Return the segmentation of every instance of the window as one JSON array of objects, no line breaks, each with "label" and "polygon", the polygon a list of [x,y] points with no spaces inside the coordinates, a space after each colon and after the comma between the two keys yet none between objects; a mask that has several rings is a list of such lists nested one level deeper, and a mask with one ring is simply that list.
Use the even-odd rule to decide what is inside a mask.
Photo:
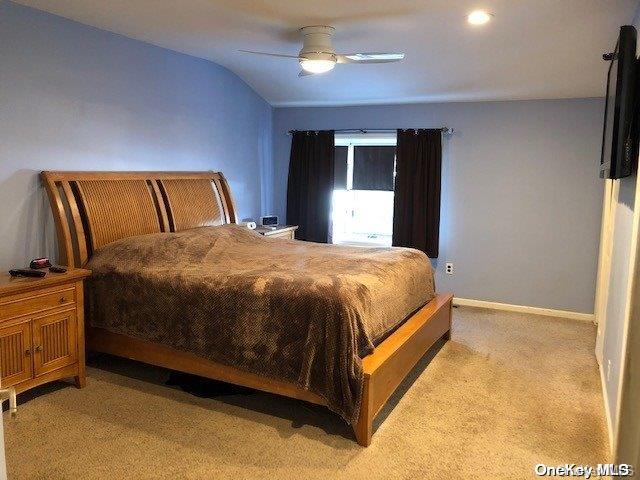
[{"label": "window", "polygon": [[391,246],[393,223],[393,206],[395,169],[396,133],[384,134],[373,134],[341,135],[336,133],[335,170],[335,179],[333,195],[332,220],[332,242],[338,244]]}]

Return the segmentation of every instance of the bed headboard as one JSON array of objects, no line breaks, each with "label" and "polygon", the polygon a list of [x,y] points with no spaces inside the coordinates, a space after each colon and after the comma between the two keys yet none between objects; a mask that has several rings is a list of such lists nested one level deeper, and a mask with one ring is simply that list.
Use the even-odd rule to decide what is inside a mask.
[{"label": "bed headboard", "polygon": [[122,238],[150,233],[173,232],[200,226],[218,225],[236,222],[236,213],[229,186],[222,173],[216,172],[62,172],[44,171],[41,175],[51,204],[57,231],[60,264],[77,267],[83,266],[97,249],[106,244]]}]

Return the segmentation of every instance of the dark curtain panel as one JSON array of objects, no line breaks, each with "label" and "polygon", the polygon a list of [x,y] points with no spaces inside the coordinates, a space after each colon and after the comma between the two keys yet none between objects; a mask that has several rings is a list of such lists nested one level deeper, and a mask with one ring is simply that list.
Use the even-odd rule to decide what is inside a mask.
[{"label": "dark curtain panel", "polygon": [[292,140],[288,178],[287,201],[287,224],[300,226],[295,236],[302,240],[327,243],[329,237],[332,194],[334,186],[334,166],[335,160],[334,131],[316,131],[301,132],[295,131],[292,136]]},{"label": "dark curtain panel", "polygon": [[393,191],[394,187],[394,180],[393,176],[396,151],[396,146],[354,146],[354,155],[353,190],[380,190]]},{"label": "dark curtain panel", "polygon": [[334,189],[341,189],[346,190],[347,186],[347,170],[348,150],[348,146],[336,146],[335,149]]},{"label": "dark curtain panel", "polygon": [[431,258],[437,258],[439,245],[440,200],[441,188],[441,163],[442,151],[441,130],[437,129],[397,130],[396,176],[394,200],[393,245],[416,248],[422,250]]}]

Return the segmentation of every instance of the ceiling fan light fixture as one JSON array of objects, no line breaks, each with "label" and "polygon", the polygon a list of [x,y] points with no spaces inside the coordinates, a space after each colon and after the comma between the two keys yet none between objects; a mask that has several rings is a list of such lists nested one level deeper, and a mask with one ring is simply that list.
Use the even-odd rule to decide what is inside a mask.
[{"label": "ceiling fan light fixture", "polygon": [[281,53],[274,53],[246,50],[240,50],[247,53],[272,57],[288,58],[297,59],[301,68],[298,77],[304,77],[309,75],[326,73],[334,69],[337,63],[359,65],[389,63],[401,61],[405,57],[404,53],[386,53],[382,52],[366,53],[337,53],[332,44],[332,36],[335,30],[332,26],[308,26],[300,29],[303,37],[302,47],[297,56]]},{"label": "ceiling fan light fixture", "polygon": [[311,59],[301,58],[299,62],[302,69],[310,73],[318,74],[327,72],[331,70],[335,67],[336,62],[335,60],[319,59]]}]

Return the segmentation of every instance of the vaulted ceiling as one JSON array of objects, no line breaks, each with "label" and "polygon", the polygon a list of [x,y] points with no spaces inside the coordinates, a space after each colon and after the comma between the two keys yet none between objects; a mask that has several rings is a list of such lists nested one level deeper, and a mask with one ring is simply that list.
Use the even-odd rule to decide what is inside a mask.
[{"label": "vaulted ceiling", "polygon": [[[325,0],[314,1],[292,0],[19,0],[24,4],[87,24],[177,51],[212,60],[235,72],[273,105],[339,105],[373,103],[561,98],[603,96],[606,70],[600,55],[613,48],[619,25],[630,23],[638,0]],[[248,55],[237,50],[257,50],[296,55],[300,48],[299,27],[319,24],[336,26],[334,45],[339,52],[398,51],[407,53],[402,63],[373,65],[338,65],[334,71],[318,76],[297,78],[299,67],[296,60]],[[465,15],[475,8],[483,8],[495,15],[489,24],[476,28],[465,21]]]}]

